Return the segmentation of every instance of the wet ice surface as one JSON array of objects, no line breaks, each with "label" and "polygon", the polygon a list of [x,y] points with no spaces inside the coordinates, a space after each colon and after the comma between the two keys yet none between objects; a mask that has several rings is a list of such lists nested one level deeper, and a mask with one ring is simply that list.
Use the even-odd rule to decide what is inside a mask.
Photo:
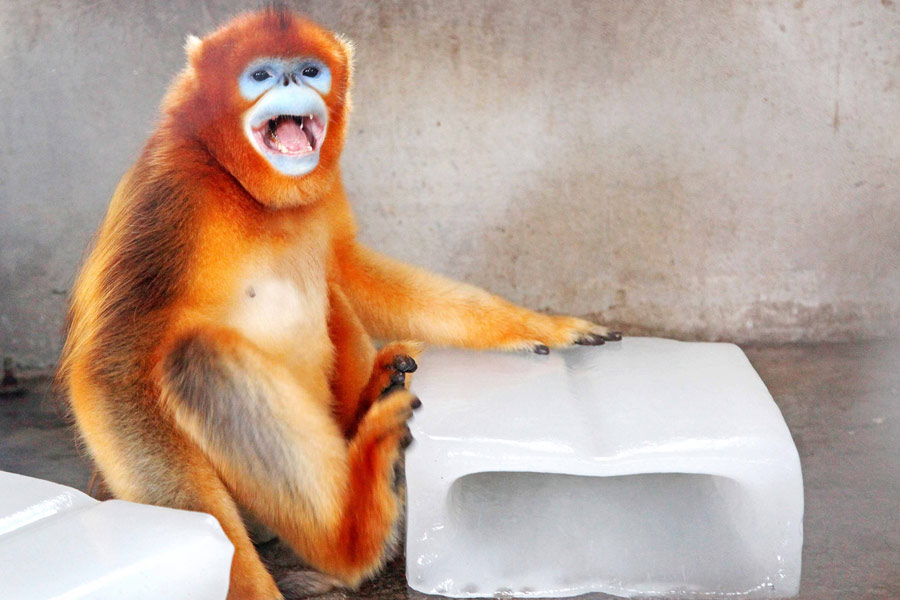
[{"label": "wet ice surface", "polygon": [[619,343],[554,352],[548,356],[435,350],[423,356],[412,387],[425,403],[410,424],[416,441],[405,458],[408,494],[407,574],[409,585],[418,591],[455,596],[568,596],[597,591],[618,595],[782,597],[798,593],[802,539],[803,490],[798,455],[783,418],[756,372],[736,345],[687,343],[648,338],[627,338]]},{"label": "wet ice surface", "polygon": [[115,500],[100,503],[73,489],[46,481],[0,471],[0,597],[21,600],[40,600],[52,598],[81,599],[129,599],[190,598],[196,600],[225,600],[233,548],[214,518],[204,514],[137,504]]}]

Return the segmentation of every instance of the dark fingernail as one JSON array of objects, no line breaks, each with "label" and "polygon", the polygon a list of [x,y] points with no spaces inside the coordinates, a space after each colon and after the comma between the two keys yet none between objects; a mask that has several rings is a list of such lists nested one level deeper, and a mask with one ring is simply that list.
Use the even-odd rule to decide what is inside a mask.
[{"label": "dark fingernail", "polygon": [[622,333],[618,331],[612,331],[607,334],[607,335],[605,339],[608,341],[621,341],[622,337]]},{"label": "dark fingernail", "polygon": [[400,440],[400,447],[405,450],[410,447],[410,445],[416,440],[412,435],[412,431],[409,430],[409,424],[406,427],[406,432]]},{"label": "dark fingernail", "polygon": [[540,355],[545,355],[549,354],[549,347],[543,344],[538,344],[533,348],[533,352]]},{"label": "dark fingernail", "polygon": [[575,344],[582,345],[602,345],[606,342],[602,335],[596,334],[589,334],[575,341]]},{"label": "dark fingernail", "polygon": [[417,408],[421,407],[422,403],[420,399],[416,397],[411,401],[411,405],[413,409],[417,409]]},{"label": "dark fingernail", "polygon": [[403,385],[405,382],[405,373],[398,371],[394,371],[390,376],[390,380],[392,384]]}]

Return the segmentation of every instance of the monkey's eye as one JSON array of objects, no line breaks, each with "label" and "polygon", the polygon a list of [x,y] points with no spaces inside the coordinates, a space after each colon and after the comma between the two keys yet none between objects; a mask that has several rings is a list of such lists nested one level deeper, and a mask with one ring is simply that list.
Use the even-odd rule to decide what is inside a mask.
[{"label": "monkey's eye", "polygon": [[267,70],[261,69],[252,73],[251,77],[256,81],[260,82],[265,80],[271,77],[271,75]]},{"label": "monkey's eye", "polygon": [[308,66],[302,70],[302,75],[306,77],[312,77],[310,78],[316,77],[319,73],[319,69],[314,66]]}]

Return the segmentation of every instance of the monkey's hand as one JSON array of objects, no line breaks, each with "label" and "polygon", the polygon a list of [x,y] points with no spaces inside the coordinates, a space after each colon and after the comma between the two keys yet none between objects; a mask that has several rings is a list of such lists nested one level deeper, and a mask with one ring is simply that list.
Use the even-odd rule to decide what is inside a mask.
[{"label": "monkey's hand", "polygon": [[522,340],[513,346],[530,346],[535,353],[542,354],[547,354],[550,348],[562,347],[573,345],[602,345],[609,341],[619,341],[623,338],[619,331],[611,331],[606,327],[581,319],[569,316],[547,315],[536,313],[531,313],[525,319],[520,333]]}]

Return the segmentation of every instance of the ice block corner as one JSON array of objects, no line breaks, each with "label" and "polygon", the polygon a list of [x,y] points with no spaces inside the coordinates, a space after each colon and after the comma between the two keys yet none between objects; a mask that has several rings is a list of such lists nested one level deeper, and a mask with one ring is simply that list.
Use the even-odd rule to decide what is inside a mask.
[{"label": "ice block corner", "polygon": [[0,471],[0,597],[21,600],[47,600],[52,599],[83,600],[155,600],[161,598],[189,598],[193,600],[224,600],[228,591],[233,546],[214,517],[206,514],[113,500],[99,502],[76,490],[50,482]]}]

